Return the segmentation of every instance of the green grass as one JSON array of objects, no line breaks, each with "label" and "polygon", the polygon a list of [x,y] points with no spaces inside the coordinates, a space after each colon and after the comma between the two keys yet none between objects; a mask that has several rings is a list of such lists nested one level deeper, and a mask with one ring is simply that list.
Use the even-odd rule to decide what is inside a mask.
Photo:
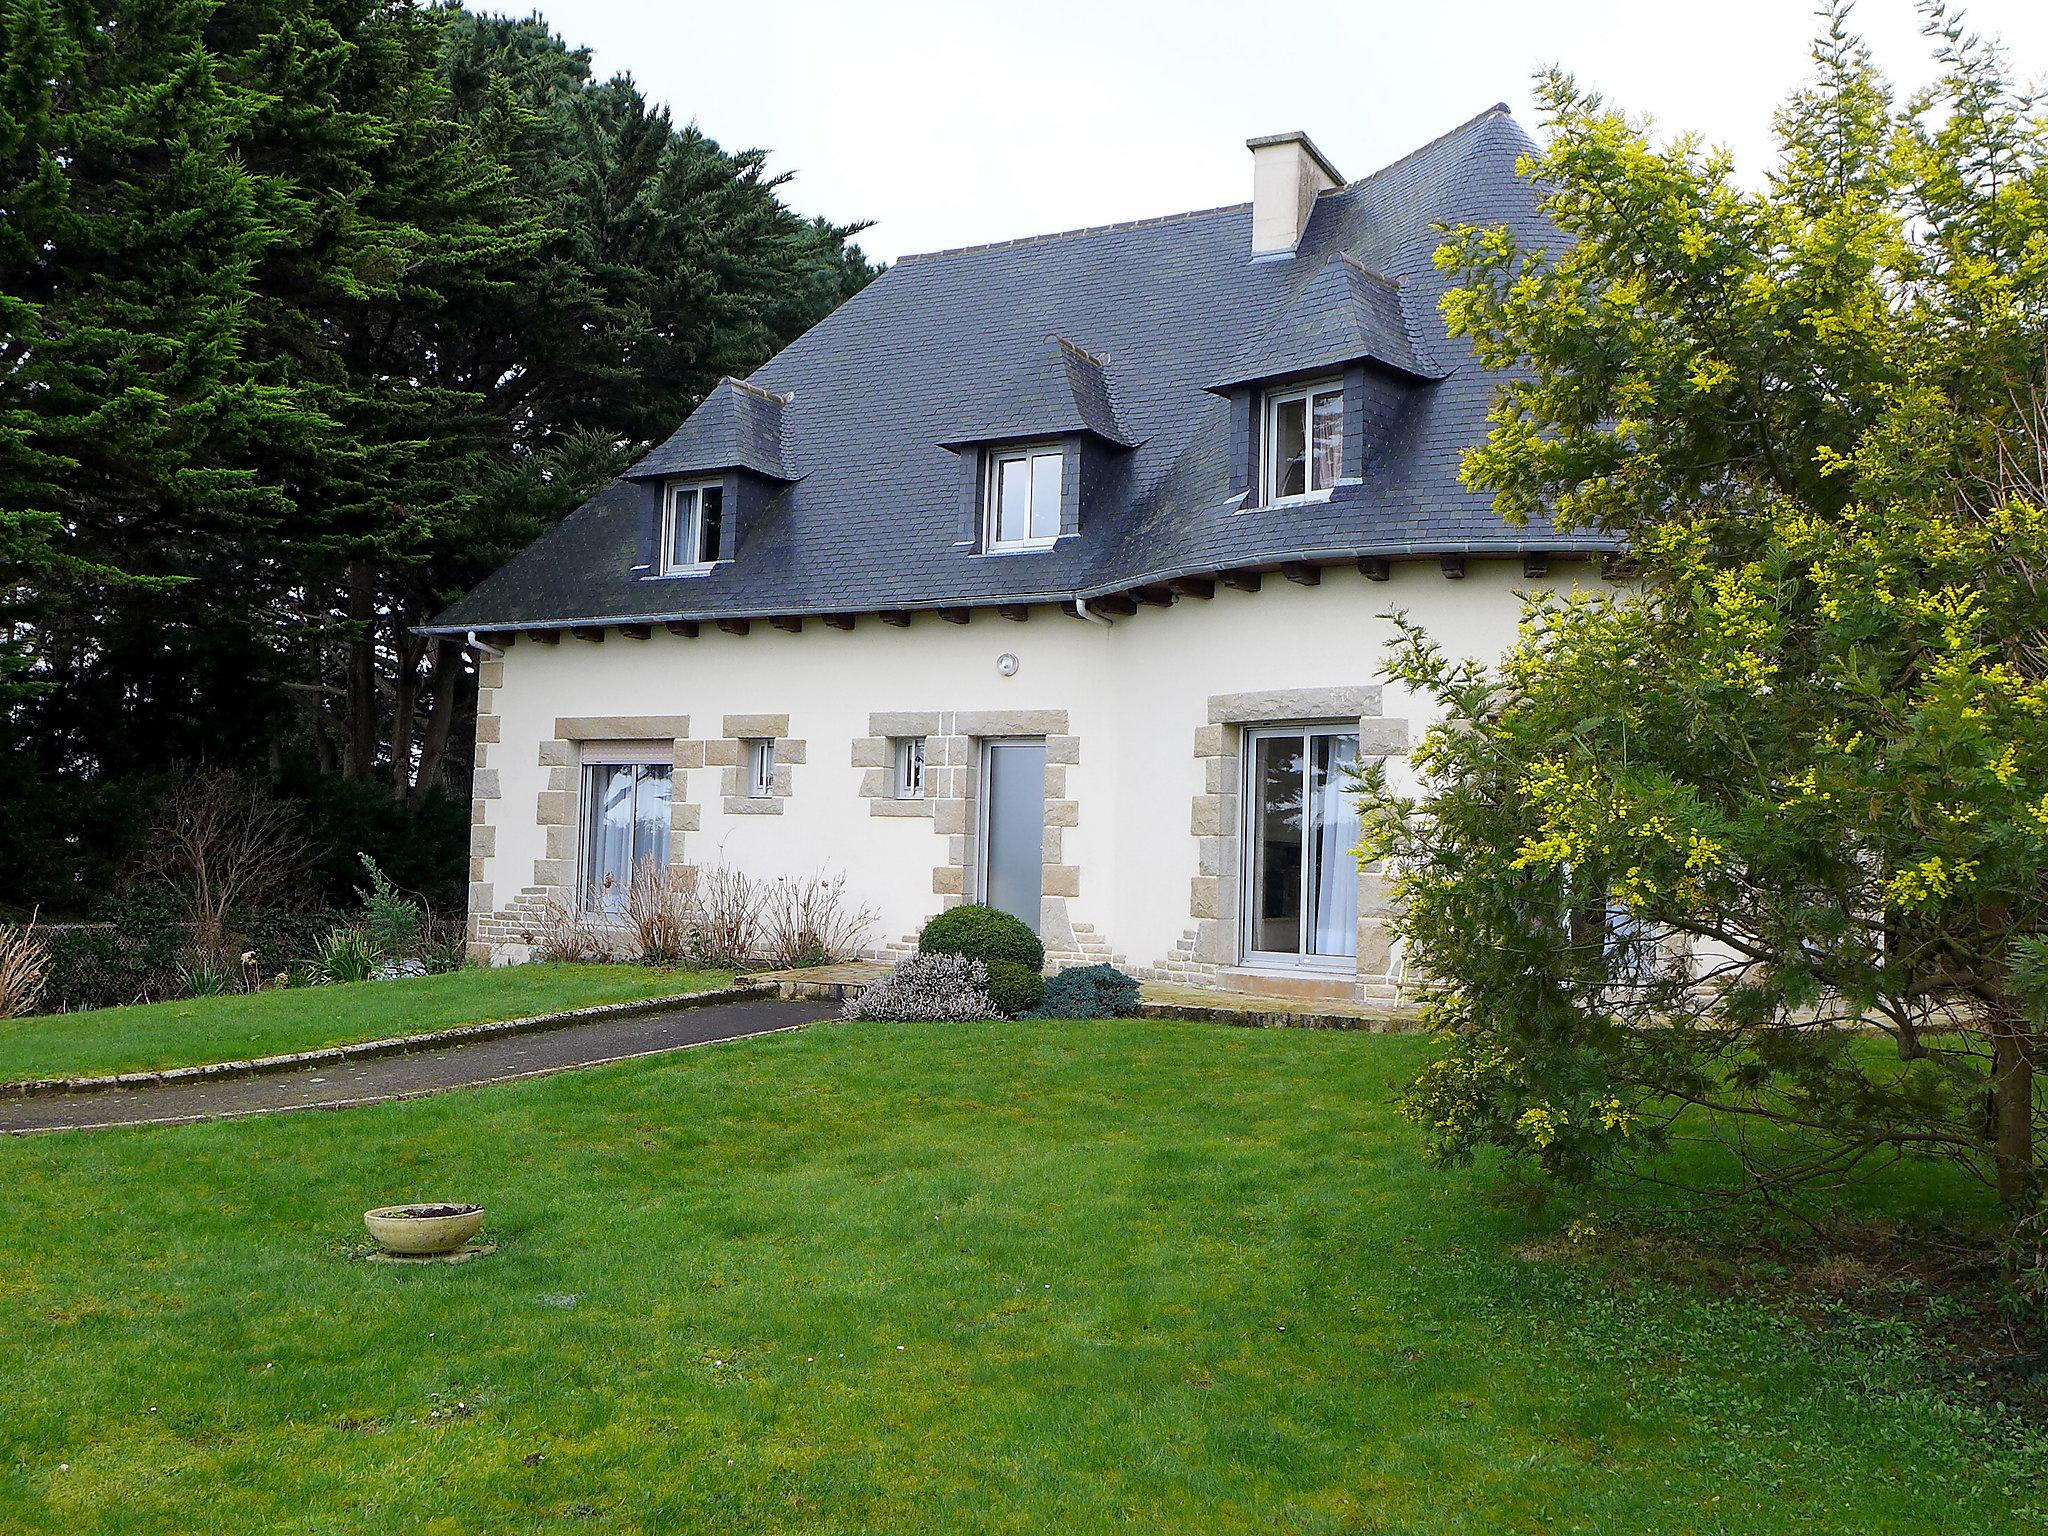
[{"label": "green grass", "polygon": [[462,971],[436,976],[257,992],[0,1021],[0,1082],[55,1076],[95,1075],[227,1061],[410,1034],[579,1007],[701,990],[730,981],[729,973],[676,971],[624,965],[534,965]]},{"label": "green grass", "polygon": [[[1556,1240],[1572,1209],[1533,1219],[1496,1200],[1492,1175],[1426,1171],[1388,1103],[1427,1047],[1417,1039],[1128,1021],[1079,1025],[829,1026],[592,1071],[350,1111],[1,1143],[0,1530],[27,1532],[269,1531],[1218,1532],[1983,1532],[2042,1528],[2039,1451],[2009,1425],[1935,1389],[1916,1343],[1897,1329],[1824,1327],[1680,1283],[1631,1282]],[[482,1199],[499,1253],[461,1267],[394,1268],[362,1262],[361,1209],[402,1198]],[[1951,1198],[1947,1186],[1901,1182],[1891,1199]]]}]

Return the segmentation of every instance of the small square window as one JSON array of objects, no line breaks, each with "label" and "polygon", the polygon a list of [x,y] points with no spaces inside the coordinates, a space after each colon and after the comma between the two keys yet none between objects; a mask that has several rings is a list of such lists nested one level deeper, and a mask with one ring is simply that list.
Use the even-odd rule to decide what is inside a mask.
[{"label": "small square window", "polygon": [[775,744],[773,738],[751,738],[746,741],[747,795],[751,798],[768,798],[774,794]]},{"label": "small square window", "polygon": [[925,794],[925,761],[926,739],[921,737],[898,739],[895,745],[895,799],[922,799]]},{"label": "small square window", "polygon": [[667,488],[664,503],[661,544],[661,569],[664,574],[704,572],[717,562],[723,522],[723,485],[672,483]]},{"label": "small square window", "polygon": [[1263,501],[1270,503],[1325,497],[1341,476],[1343,463],[1343,394],[1341,381],[1329,381],[1266,395],[1263,441]]},{"label": "small square window", "polygon": [[988,549],[1046,548],[1056,540],[1061,530],[1064,449],[1058,445],[1044,445],[990,454],[986,490],[984,547]]}]

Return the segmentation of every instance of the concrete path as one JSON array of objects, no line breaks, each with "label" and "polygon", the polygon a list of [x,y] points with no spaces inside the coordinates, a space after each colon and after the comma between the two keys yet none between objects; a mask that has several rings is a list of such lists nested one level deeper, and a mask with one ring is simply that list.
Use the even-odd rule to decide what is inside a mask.
[{"label": "concrete path", "polygon": [[561,1029],[263,1076],[0,1101],[0,1134],[182,1122],[371,1103],[553,1073],[789,1029],[835,1014],[836,1009],[824,1002],[745,1001],[722,1005],[600,1020]]}]

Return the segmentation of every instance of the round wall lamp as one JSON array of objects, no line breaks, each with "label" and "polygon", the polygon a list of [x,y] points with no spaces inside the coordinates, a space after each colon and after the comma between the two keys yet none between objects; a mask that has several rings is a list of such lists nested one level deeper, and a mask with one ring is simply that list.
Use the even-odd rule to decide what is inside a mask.
[{"label": "round wall lamp", "polygon": [[1019,670],[1020,663],[1018,658],[1015,654],[1006,652],[998,656],[996,664],[999,672],[1002,676],[1008,677],[1015,676]]}]

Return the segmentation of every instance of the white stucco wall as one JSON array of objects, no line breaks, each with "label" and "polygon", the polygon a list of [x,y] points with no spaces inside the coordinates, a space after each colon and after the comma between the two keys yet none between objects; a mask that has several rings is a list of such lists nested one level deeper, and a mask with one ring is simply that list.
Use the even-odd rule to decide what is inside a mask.
[{"label": "white stucco wall", "polygon": [[[700,827],[681,838],[686,864],[731,863],[759,876],[838,870],[880,915],[878,942],[906,937],[944,904],[933,883],[946,838],[929,818],[871,815],[850,744],[870,734],[870,712],[1065,710],[1079,761],[1066,769],[1064,797],[1077,803],[1077,825],[1065,831],[1062,860],[1080,873],[1067,910],[1134,968],[1158,967],[1191,929],[1190,882],[1200,871],[1190,808],[1207,787],[1195,744],[1212,696],[1381,683],[1390,610],[1406,610],[1454,654],[1495,657],[1515,635],[1519,591],[1599,582],[1594,566],[1559,562],[1544,581],[1526,580],[1517,561],[1471,561],[1465,580],[1446,580],[1434,561],[1397,564],[1387,583],[1334,567],[1312,588],[1269,575],[1257,594],[1219,588],[1212,600],[1187,598],[1101,627],[1040,606],[1024,624],[979,610],[965,627],[925,615],[898,629],[866,616],[848,633],[811,621],[796,635],[757,623],[742,637],[706,625],[694,639],[655,630],[651,638],[512,644],[485,697],[480,753],[472,903],[501,909],[535,885],[535,865],[550,855],[536,811],[544,793],[578,781],[540,761],[562,717],[689,716],[690,740],[718,740],[726,714],[787,714],[789,736],[807,744],[781,815],[729,815],[721,804],[721,767],[677,768],[675,801],[699,806]],[[1387,684],[1380,713],[1420,725],[1425,705]],[[1000,675],[996,659],[1006,651],[1019,659],[1015,676]]]}]

